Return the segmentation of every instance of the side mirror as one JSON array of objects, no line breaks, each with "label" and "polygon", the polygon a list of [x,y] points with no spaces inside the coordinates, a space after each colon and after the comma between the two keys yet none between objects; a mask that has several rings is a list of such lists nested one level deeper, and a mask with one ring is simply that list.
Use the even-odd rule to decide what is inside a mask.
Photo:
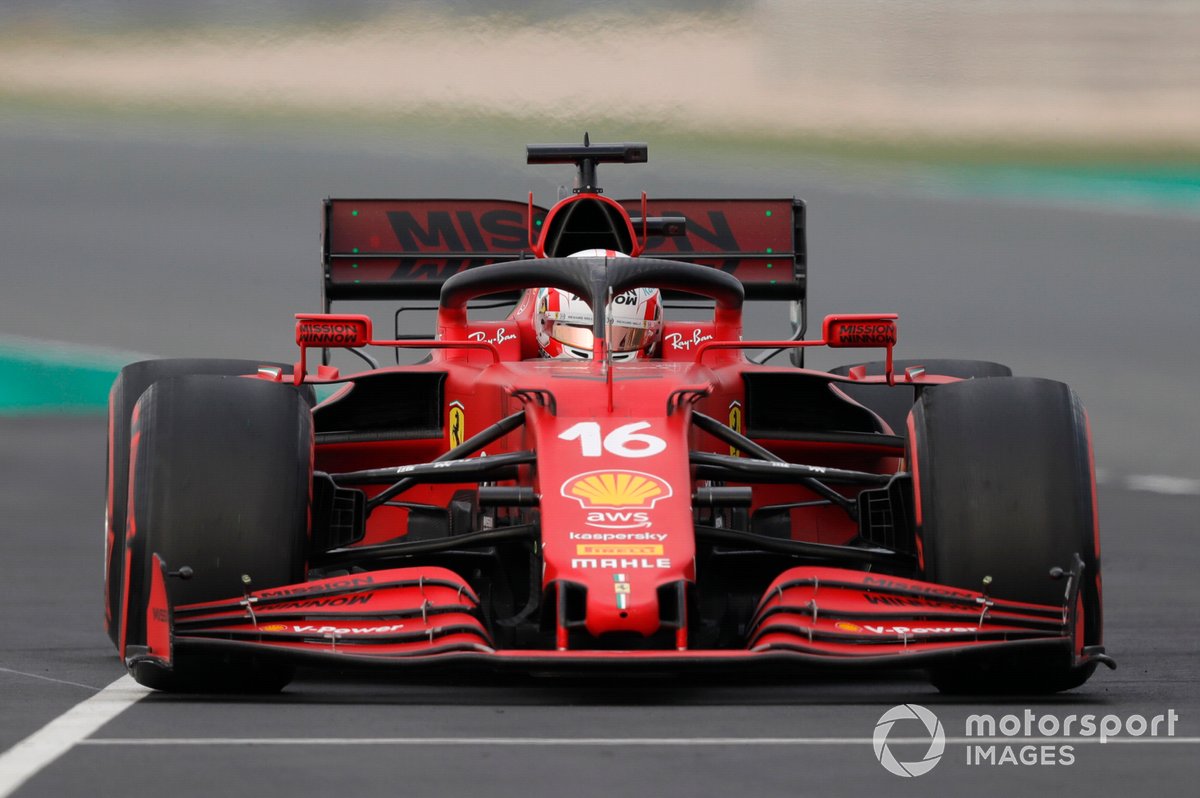
[{"label": "side mirror", "polygon": [[825,345],[831,348],[860,348],[883,347],[890,349],[897,343],[897,314],[836,314],[825,317],[823,323],[823,337]]},{"label": "side mirror", "polygon": [[296,314],[296,343],[303,348],[311,347],[334,348],[353,348],[365,346],[372,340],[372,326],[371,319],[365,315],[347,314]]}]

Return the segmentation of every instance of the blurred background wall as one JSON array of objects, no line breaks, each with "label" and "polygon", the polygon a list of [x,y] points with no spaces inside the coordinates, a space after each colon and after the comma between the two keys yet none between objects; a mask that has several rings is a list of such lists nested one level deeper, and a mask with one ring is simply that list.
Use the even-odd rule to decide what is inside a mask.
[{"label": "blurred background wall", "polygon": [[377,115],[479,114],[565,120],[582,113],[598,118],[631,118],[679,129],[752,132],[787,137],[802,134],[898,139],[907,137],[1116,146],[1167,157],[1196,152],[1200,135],[1200,3],[1189,0],[980,0],[956,3],[927,0],[733,0],[634,2],[630,0],[385,3],[379,0],[285,1],[5,0],[0,3],[0,98],[182,107],[235,108]]}]

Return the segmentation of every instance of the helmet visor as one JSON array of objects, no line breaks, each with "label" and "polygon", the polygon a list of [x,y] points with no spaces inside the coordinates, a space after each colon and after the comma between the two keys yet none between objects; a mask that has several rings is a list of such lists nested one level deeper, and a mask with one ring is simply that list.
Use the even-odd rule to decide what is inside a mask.
[{"label": "helmet visor", "polygon": [[562,322],[553,322],[550,326],[548,332],[550,337],[562,344],[574,348],[589,351],[593,350],[593,337],[591,327],[569,324]]},{"label": "helmet visor", "polygon": [[609,324],[608,329],[608,348],[614,352],[628,352],[640,350],[651,331],[644,328],[633,327],[621,324]]},{"label": "helmet visor", "polygon": [[[618,324],[608,325],[608,349],[613,352],[630,352],[640,350],[650,334],[648,329]],[[593,349],[593,337],[591,328],[559,322],[555,322],[550,326],[549,334],[553,339],[569,347],[590,351]]]}]

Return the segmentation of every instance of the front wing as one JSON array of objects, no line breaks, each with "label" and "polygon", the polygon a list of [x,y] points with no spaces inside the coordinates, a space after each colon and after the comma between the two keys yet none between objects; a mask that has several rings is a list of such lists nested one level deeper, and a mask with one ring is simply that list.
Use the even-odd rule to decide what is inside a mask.
[{"label": "front wing", "polygon": [[478,597],[455,572],[433,567],[387,569],[252,592],[224,601],[175,606],[170,603],[165,564],[156,555],[150,604],[147,610],[148,646],[128,649],[125,662],[132,671],[172,669],[175,656],[197,654],[246,654],[308,666],[384,670],[407,668],[464,666],[506,671],[655,670],[745,670],[783,672],[814,668],[919,668],[956,659],[1041,652],[1069,657],[1078,669],[1111,662],[1098,647],[1083,648],[1076,611],[1081,563],[1061,577],[1066,581],[1062,606],[1039,605],[1001,600],[976,592],[909,579],[829,567],[796,567],[783,572],[761,599],[744,648],[712,650],[497,650],[482,619]]}]

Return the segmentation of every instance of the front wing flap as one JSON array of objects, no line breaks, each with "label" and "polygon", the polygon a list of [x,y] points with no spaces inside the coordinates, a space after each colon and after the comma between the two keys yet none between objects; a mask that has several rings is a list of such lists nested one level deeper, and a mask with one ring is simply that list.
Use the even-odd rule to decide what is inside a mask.
[{"label": "front wing flap", "polygon": [[1056,640],[1064,644],[1072,643],[1065,607],[1020,603],[991,598],[982,593],[896,577],[831,568],[792,568],[780,576],[766,592],[753,619],[748,647],[757,652],[777,650],[796,651],[834,657],[862,658],[930,652],[948,652],[990,643],[1023,643],[1039,640]]}]

